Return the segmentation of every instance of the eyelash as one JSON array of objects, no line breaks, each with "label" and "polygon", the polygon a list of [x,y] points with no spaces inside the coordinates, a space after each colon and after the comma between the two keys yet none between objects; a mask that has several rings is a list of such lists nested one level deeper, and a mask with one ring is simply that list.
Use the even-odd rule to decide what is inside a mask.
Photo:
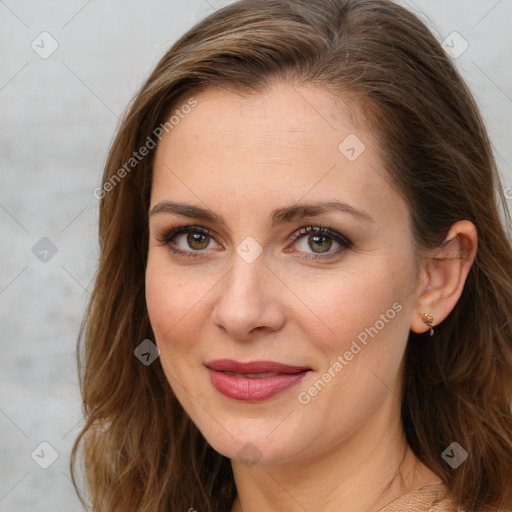
[{"label": "eyelash", "polygon": [[[312,260],[326,259],[338,255],[348,249],[352,248],[353,244],[349,239],[337,232],[327,227],[321,226],[307,226],[301,228],[289,237],[290,241],[294,242],[308,235],[313,234],[327,236],[340,244],[343,248],[332,252],[325,253],[326,255],[311,253],[307,256],[301,256],[301,258]],[[156,237],[158,241],[168,246],[169,250],[174,254],[188,258],[195,258],[200,257],[199,254],[205,250],[198,250],[184,251],[171,246],[171,240],[178,235],[184,233],[197,233],[209,236],[214,239],[214,237],[211,231],[205,228],[198,226],[189,225],[185,226],[172,226],[161,235]]]}]

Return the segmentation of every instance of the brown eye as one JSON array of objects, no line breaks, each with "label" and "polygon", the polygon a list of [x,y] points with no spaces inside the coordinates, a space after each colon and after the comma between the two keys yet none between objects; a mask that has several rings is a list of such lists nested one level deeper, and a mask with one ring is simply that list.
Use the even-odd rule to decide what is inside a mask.
[{"label": "brown eye", "polygon": [[338,256],[353,246],[351,241],[339,233],[329,228],[318,226],[310,226],[302,228],[290,238],[295,242],[295,252],[304,253],[301,257],[307,259],[313,259],[328,258],[332,256]]},{"label": "brown eye", "polygon": [[295,245],[297,251],[311,254],[312,253],[317,254],[330,253],[328,252],[334,253],[340,244],[331,237],[327,235],[310,234],[298,238]]},{"label": "brown eye", "polygon": [[[220,247],[207,229],[194,226],[181,226],[183,227],[172,228],[156,238],[161,242],[168,246],[169,250],[175,254],[182,256],[193,257],[197,257],[203,253],[208,253],[204,249]],[[212,243],[218,247],[212,246]]]},{"label": "brown eye", "polygon": [[321,235],[315,235],[308,237],[308,244],[310,248],[314,251],[321,252],[328,252],[332,245],[332,240],[328,237]]},{"label": "brown eye", "polygon": [[188,245],[191,249],[198,250],[204,249],[208,246],[211,239],[210,235],[199,233],[190,232],[186,237],[186,241]]}]

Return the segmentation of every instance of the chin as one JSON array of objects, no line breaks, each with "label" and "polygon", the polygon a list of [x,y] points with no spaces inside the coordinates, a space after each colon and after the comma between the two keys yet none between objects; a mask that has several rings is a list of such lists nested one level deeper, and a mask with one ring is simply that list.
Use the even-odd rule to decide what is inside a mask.
[{"label": "chin", "polygon": [[[255,421],[251,416],[242,421],[222,422],[226,430],[221,427],[212,429],[212,421],[209,417],[207,429],[200,428],[203,435],[212,448],[224,456],[249,466],[260,464],[278,464],[290,462],[298,458],[311,448],[315,436],[308,436],[303,428],[295,436],[290,433],[290,424],[285,429],[281,419],[271,422],[262,418],[260,421]],[[295,426],[293,430],[297,432]]]}]

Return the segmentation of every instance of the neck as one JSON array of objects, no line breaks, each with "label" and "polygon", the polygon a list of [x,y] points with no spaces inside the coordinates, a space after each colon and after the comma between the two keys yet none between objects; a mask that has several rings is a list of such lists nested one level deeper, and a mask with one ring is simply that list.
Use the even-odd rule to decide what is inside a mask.
[{"label": "neck", "polygon": [[440,479],[417,459],[408,445],[396,409],[391,415],[392,403],[396,399],[391,392],[389,396],[390,403],[382,407],[377,415],[351,436],[340,441],[338,445],[312,457],[294,457],[293,461],[276,464],[257,465],[250,467],[232,459],[232,465],[237,493],[231,512],[258,512],[262,510],[277,512],[302,512],[306,510],[320,510],[324,512],[337,512],[341,509],[345,512],[375,512],[403,494],[424,485],[440,483]]}]

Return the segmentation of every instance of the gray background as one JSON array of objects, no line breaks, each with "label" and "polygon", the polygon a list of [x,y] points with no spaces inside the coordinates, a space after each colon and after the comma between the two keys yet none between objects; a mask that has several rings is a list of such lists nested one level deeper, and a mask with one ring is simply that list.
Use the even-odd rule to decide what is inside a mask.
[{"label": "gray background", "polygon": [[[2,47],[0,71],[0,115],[1,171],[0,222],[2,236],[0,278],[1,324],[0,413],[0,511],[76,511],[81,509],[69,479],[68,463],[71,446],[82,421],[75,362],[75,342],[97,261],[96,223],[98,202],[91,193],[100,183],[103,165],[121,112],[159,58],[179,35],[213,10],[229,3],[209,0],[150,0],[135,2],[84,0],[65,1],[0,0],[0,40]],[[506,188],[512,186],[512,68],[509,61],[512,48],[512,0],[421,0],[404,1],[428,23],[441,40],[456,30],[470,46],[456,61],[484,114]],[[37,36],[46,30],[59,45],[55,53],[44,59],[30,47],[34,40],[39,52],[48,51],[52,41]],[[59,455],[48,469],[41,468],[31,457],[42,464],[51,462],[52,450],[39,444],[45,440]],[[43,236],[49,238],[57,251],[54,256],[45,240],[33,249]]]}]

